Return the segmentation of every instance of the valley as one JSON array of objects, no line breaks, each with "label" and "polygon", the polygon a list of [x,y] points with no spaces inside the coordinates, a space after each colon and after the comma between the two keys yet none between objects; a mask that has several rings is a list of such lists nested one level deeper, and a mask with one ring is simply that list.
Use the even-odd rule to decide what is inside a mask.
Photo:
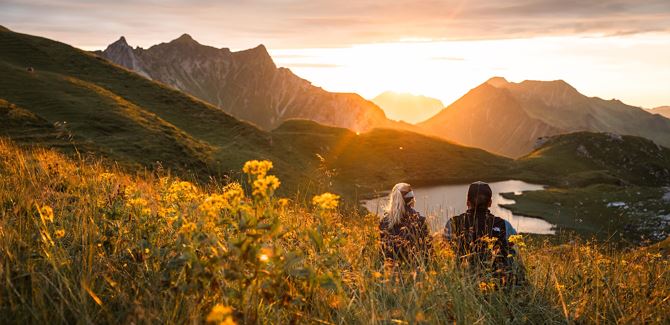
[{"label": "valley", "polygon": [[[669,231],[666,226],[651,227],[646,221],[633,229],[636,220],[656,220],[667,213],[667,205],[659,201],[660,189],[670,184],[670,156],[667,149],[645,138],[603,133],[580,132],[560,135],[558,129],[517,125],[521,129],[532,132],[524,136],[529,140],[541,135],[554,134],[532,144],[535,149],[514,160],[494,153],[508,150],[504,141],[515,146],[524,142],[512,135],[490,134],[483,128],[476,137],[500,141],[494,150],[482,142],[471,143],[472,148],[404,125],[382,123],[377,127],[345,124],[341,127],[321,124],[301,115],[299,119],[286,117],[269,131],[238,119],[230,109],[215,106],[153,80],[149,65],[137,68],[152,58],[152,52],[159,58],[181,58],[183,49],[191,49],[193,57],[214,53],[231,61],[221,67],[245,65],[236,61],[247,57],[254,63],[260,56],[270,72],[277,69],[263,48],[243,53],[204,47],[187,36],[149,50],[130,49],[124,38],[108,49],[108,54],[126,58],[119,63],[137,70],[136,74],[97,56],[51,40],[4,30],[0,32],[0,70],[5,77],[0,82],[1,136],[8,137],[18,144],[56,148],[66,153],[99,157],[130,170],[165,168],[179,176],[201,182],[217,179],[241,180],[239,168],[246,160],[271,159],[282,182],[282,193],[304,198],[311,194],[328,190],[343,194],[345,205],[356,209],[360,200],[388,190],[396,182],[405,181],[417,186],[462,184],[478,180],[490,182],[516,180],[549,185],[549,190],[513,198],[517,204],[506,207],[519,214],[542,218],[562,229],[578,231],[582,235],[604,234],[613,229],[630,232],[629,240],[644,238],[660,238]],[[576,91],[567,84],[535,82],[515,84],[494,77],[452,105],[484,107],[491,93],[499,106],[507,101],[519,108],[518,93],[533,89],[534,95],[559,101],[575,100],[581,104],[593,101],[575,95]],[[577,194],[594,188],[602,189],[600,200],[641,189],[649,203],[646,213],[630,214],[631,221],[614,223],[615,214],[606,215],[601,208],[584,209],[585,216],[577,217],[573,207],[581,204]],[[515,125],[522,116],[504,115],[485,125]],[[633,118],[638,115],[662,127],[668,122],[657,114],[650,118],[631,108]],[[243,69],[254,75],[258,71],[253,64]],[[451,107],[438,114],[435,118],[459,109]],[[572,222],[576,217],[589,221],[579,225]],[[625,108],[613,108],[611,114],[619,114]],[[556,86],[564,90],[560,94],[551,90]],[[531,144],[527,141],[523,150],[515,153],[522,154]],[[160,70],[161,63],[155,63],[152,69]],[[462,129],[460,135],[475,134]],[[646,132],[656,132],[649,128],[639,127]],[[332,108],[336,113],[346,108]]]}]

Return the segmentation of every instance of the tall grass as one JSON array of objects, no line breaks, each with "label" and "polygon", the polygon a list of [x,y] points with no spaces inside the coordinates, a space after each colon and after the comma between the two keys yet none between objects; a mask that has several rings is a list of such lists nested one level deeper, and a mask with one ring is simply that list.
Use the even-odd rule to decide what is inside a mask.
[{"label": "tall grass", "polygon": [[528,241],[521,251],[529,282],[526,286],[500,290],[492,289],[484,279],[477,278],[456,266],[450,249],[438,243],[433,262],[420,268],[393,267],[380,261],[375,217],[336,212],[337,196],[327,195],[316,198],[311,206],[274,196],[279,180],[269,175],[270,164],[256,161],[245,166],[249,184],[208,184],[197,186],[166,174],[148,173],[130,175],[93,161],[73,161],[47,149],[22,150],[5,141],[0,142],[0,311],[4,323],[197,323],[208,322],[249,323],[553,323],[667,323],[670,319],[670,278],[667,251],[660,246],[622,252],[594,243],[576,241],[557,246],[538,241]]}]

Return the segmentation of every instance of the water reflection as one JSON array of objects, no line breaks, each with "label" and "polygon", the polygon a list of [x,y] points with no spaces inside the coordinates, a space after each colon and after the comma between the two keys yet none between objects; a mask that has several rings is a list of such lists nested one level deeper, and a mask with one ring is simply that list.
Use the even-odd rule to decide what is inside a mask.
[{"label": "water reflection", "polygon": [[[428,217],[429,226],[433,232],[441,231],[448,218],[466,211],[466,195],[469,184],[460,185],[445,185],[413,188],[417,199],[416,210]],[[492,213],[509,221],[519,232],[543,234],[554,234],[553,225],[542,219],[515,215],[511,211],[499,206],[501,204],[510,204],[515,202],[504,198],[499,194],[512,192],[519,194],[525,191],[532,191],[545,189],[542,185],[531,184],[521,181],[510,180],[500,182],[490,183],[493,193],[493,204],[491,208]],[[373,213],[381,214],[388,198],[384,197],[362,201],[366,208]]]}]

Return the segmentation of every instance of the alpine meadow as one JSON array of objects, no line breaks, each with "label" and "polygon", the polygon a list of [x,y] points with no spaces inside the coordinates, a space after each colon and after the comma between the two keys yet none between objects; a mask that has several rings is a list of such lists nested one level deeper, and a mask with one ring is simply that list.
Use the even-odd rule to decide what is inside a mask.
[{"label": "alpine meadow", "polygon": [[347,4],[335,1],[82,1],[7,0],[0,3],[0,303],[1,324],[670,324],[670,92],[670,6],[665,0],[610,1],[573,4],[544,0],[479,1],[367,0]]}]

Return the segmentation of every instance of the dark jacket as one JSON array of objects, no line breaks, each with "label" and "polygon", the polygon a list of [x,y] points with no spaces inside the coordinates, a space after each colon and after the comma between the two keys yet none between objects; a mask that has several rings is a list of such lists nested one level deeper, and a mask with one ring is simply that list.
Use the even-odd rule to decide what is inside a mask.
[{"label": "dark jacket", "polygon": [[505,220],[495,216],[487,209],[470,209],[466,212],[452,218],[447,222],[444,232],[446,239],[450,241],[454,250],[457,255],[463,262],[468,262],[469,266],[479,267],[483,266],[495,270],[506,269],[509,265],[509,257],[512,252],[507,237],[507,226]]},{"label": "dark jacket", "polygon": [[432,239],[424,217],[410,207],[406,207],[408,212],[401,218],[400,222],[392,227],[389,224],[389,219],[387,215],[381,220],[379,226],[383,258],[404,262],[426,262],[431,253],[432,247]]}]

